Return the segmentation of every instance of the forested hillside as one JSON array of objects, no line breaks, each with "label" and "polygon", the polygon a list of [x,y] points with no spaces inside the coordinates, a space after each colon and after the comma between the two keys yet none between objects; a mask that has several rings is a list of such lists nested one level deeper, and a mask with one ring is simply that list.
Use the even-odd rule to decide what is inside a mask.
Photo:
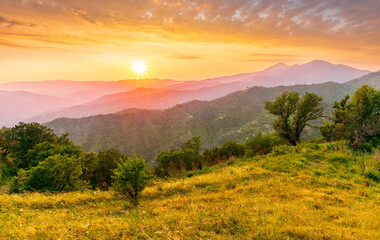
[{"label": "forested hillside", "polygon": [[[128,155],[136,153],[143,156],[148,162],[152,162],[158,152],[177,146],[181,142],[193,136],[200,136],[205,147],[213,147],[229,140],[237,140],[242,141],[253,134],[271,131],[272,118],[268,116],[264,106],[265,100],[272,100],[284,91],[296,91],[300,93],[311,92],[323,97],[324,102],[330,106],[333,102],[341,99],[347,94],[353,94],[355,90],[365,84],[370,84],[376,89],[380,89],[380,73],[376,72],[343,84],[329,82],[329,83],[310,85],[284,86],[271,88],[255,87],[240,91],[212,101],[194,101],[176,106],[165,110],[151,110],[129,109],[116,114],[94,116],[80,119],[59,119],[45,124],[59,134],[67,132],[74,143],[78,144],[86,151],[97,151],[112,148],[117,149]],[[318,129],[309,129],[306,137],[318,136]]]}]

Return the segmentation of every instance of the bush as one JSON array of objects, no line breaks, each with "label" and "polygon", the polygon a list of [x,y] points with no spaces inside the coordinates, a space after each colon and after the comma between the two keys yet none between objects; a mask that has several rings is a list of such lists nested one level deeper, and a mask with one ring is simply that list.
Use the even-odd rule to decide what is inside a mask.
[{"label": "bush", "polygon": [[280,145],[284,145],[289,144],[285,140],[275,135],[270,134],[266,135],[259,134],[259,135],[250,140],[246,143],[247,152],[247,156],[249,157],[253,157],[255,155],[262,155],[270,153],[273,149],[275,147]]},{"label": "bush", "polygon": [[99,153],[95,162],[95,166],[92,166],[93,169],[93,173],[87,172],[88,175],[92,174],[90,179],[89,179],[91,184],[94,188],[98,188],[103,190],[107,190],[111,185],[113,181],[113,171],[118,167],[117,163],[122,161],[127,158],[120,152],[116,150],[112,149],[108,149]]},{"label": "bush", "polygon": [[159,162],[159,166],[155,170],[156,174],[161,177],[183,172],[188,170],[192,170],[201,169],[203,165],[202,162],[202,158],[201,154],[197,151],[192,149],[183,149],[179,151],[172,150],[168,152],[166,151],[160,153],[157,157],[156,161]]},{"label": "bush", "polygon": [[156,175],[162,177],[190,170],[202,169],[204,165],[204,161],[202,156],[199,152],[201,143],[200,141],[200,137],[194,137],[189,139],[182,145],[180,150],[176,150],[172,149],[171,151],[164,151],[159,153],[156,160],[159,164],[155,169]]},{"label": "bush", "polygon": [[203,158],[205,163],[208,164],[215,164],[223,162],[225,162],[232,157],[240,157],[244,156],[246,150],[244,145],[237,143],[233,141],[229,141],[218,147],[213,148],[212,150],[206,149],[203,153]]},{"label": "bush", "polygon": [[18,173],[12,180],[11,185],[11,191],[15,192],[30,191],[53,192],[70,191],[81,190],[88,185],[81,179],[82,171],[80,162],[78,158],[65,156],[66,155],[54,155],[41,162],[36,166],[27,171],[22,169]]},{"label": "bush", "polygon": [[98,182],[100,182],[96,177],[96,170],[98,163],[98,155],[95,153],[92,152],[88,153],[82,153],[80,157],[82,169],[82,174],[81,178],[85,181],[89,183],[92,188],[94,189],[98,186]]},{"label": "bush", "polygon": [[366,170],[365,171],[365,177],[373,180],[377,182],[380,182],[380,172],[377,170],[373,168],[371,168]]},{"label": "bush", "polygon": [[129,201],[135,205],[138,205],[138,197],[139,195],[149,183],[151,178],[146,164],[143,158],[137,158],[135,155],[132,159],[128,159],[122,162],[118,163],[118,167],[114,170],[114,174],[113,179],[116,181],[112,184],[113,190],[127,197]]}]

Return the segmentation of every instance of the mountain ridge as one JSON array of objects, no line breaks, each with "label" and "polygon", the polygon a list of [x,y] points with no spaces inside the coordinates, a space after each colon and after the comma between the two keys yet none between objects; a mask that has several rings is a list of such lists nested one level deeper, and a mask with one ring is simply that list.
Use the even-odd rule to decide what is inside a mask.
[{"label": "mountain ridge", "polygon": [[[77,118],[100,114],[106,114],[115,113],[124,109],[131,108],[158,109],[163,109],[193,100],[213,100],[236,91],[242,90],[254,86],[263,86],[268,87],[286,85],[294,85],[302,83],[310,84],[322,82],[325,82],[331,78],[337,82],[348,79],[348,76],[357,76],[369,72],[351,68],[347,66],[339,67],[336,65],[320,60],[315,60],[305,64],[289,66],[283,63],[279,63],[259,72],[247,73],[223,77],[206,79],[201,81],[193,81],[176,84],[163,88],[155,90],[151,89],[150,90],[139,88],[131,91],[103,96],[91,102],[75,106],[62,110],[45,114],[28,119],[25,121],[32,121],[45,122],[50,121],[56,118],[64,117]],[[346,69],[350,69],[350,73],[345,73]],[[287,79],[297,79],[292,81]]]},{"label": "mountain ridge", "polygon": [[[210,101],[192,101],[163,110],[131,109],[122,111],[115,114],[101,115],[76,119],[61,118],[45,124],[59,134],[68,132],[74,143],[81,145],[85,151],[97,151],[109,148],[115,148],[128,155],[136,153],[151,163],[159,151],[166,150],[177,146],[186,139],[195,136],[201,136],[205,147],[213,147],[229,140],[243,141],[255,134],[262,132],[269,132],[273,119],[264,109],[264,101],[273,99],[284,91],[296,91],[301,93],[312,92],[323,97],[325,102],[331,106],[334,101],[338,101],[347,94],[352,95],[356,89],[367,83],[374,83],[375,89],[380,89],[380,71],[342,84],[332,82],[309,85],[284,86],[268,88],[262,87],[255,87],[235,92],[223,97]],[[315,136],[319,133],[309,129],[308,134]]]}]

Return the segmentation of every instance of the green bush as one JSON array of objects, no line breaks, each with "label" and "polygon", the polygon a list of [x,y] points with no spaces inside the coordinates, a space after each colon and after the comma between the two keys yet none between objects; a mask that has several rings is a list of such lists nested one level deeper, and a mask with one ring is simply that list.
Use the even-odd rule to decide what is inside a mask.
[{"label": "green bush", "polygon": [[172,150],[170,151],[165,151],[158,154],[156,161],[160,164],[155,170],[156,174],[161,177],[171,175],[189,170],[193,170],[200,169],[203,167],[202,155],[197,151],[193,149],[183,149],[179,151]]},{"label": "green bush", "polygon": [[127,197],[129,201],[135,205],[138,205],[138,197],[139,195],[149,183],[151,178],[148,168],[143,158],[138,158],[135,156],[131,159],[127,159],[122,162],[118,163],[118,167],[114,171],[114,175],[113,177],[114,181],[112,185],[113,190]]},{"label": "green bush", "polygon": [[370,169],[366,169],[364,174],[365,176],[366,177],[373,180],[377,182],[380,182],[380,172],[377,170],[373,168],[368,168]]},{"label": "green bush", "polygon": [[113,171],[118,167],[117,163],[127,158],[119,151],[113,149],[109,149],[99,153],[95,162],[93,166],[88,165],[88,169],[87,175],[89,178],[90,183],[94,188],[98,188],[103,190],[107,190],[111,185],[113,181]]},{"label": "green bush", "polygon": [[284,145],[289,144],[285,140],[275,135],[270,134],[266,135],[259,134],[259,135],[250,140],[246,143],[246,148],[250,151],[247,151],[247,156],[251,157],[255,155],[262,155],[267,154],[271,152],[275,146]]},{"label": "green bush", "polygon": [[63,155],[53,155],[29,170],[25,170],[21,169],[16,176],[12,179],[11,186],[11,191],[15,192],[28,191],[55,192],[68,191],[72,191],[84,189],[87,185],[81,178],[82,172],[80,161],[77,157],[70,157]]},{"label": "green bush", "polygon": [[232,157],[243,157],[246,151],[245,145],[236,143],[237,142],[231,141],[227,141],[229,142],[226,142],[222,145],[218,147],[213,148],[212,150],[208,149],[206,149],[203,153],[203,158],[205,163],[209,165],[211,164],[215,164],[223,162],[225,162]]},{"label": "green bush", "polygon": [[173,149],[169,151],[164,151],[159,153],[156,159],[159,165],[155,169],[156,175],[162,177],[179,173],[184,172],[190,170],[202,169],[204,167],[205,163],[203,158],[199,151],[201,142],[200,141],[200,137],[194,137],[189,139],[182,145],[180,150],[175,150]]}]

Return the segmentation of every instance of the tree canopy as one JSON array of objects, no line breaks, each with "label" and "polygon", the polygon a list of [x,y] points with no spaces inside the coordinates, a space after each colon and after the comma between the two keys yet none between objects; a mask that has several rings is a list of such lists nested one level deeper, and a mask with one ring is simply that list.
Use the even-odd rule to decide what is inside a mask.
[{"label": "tree canopy", "polygon": [[356,146],[370,142],[375,145],[379,145],[380,133],[380,91],[376,90],[368,85],[364,85],[355,91],[351,101],[349,101],[350,96],[348,95],[338,102],[333,105],[333,115],[331,119],[332,122],[326,121],[324,125],[320,126],[320,130],[321,134],[325,139],[330,141],[344,139],[348,139]]},{"label": "tree canopy", "polygon": [[289,141],[292,145],[296,145],[300,140],[301,134],[305,127],[310,125],[311,122],[323,116],[324,107],[322,104],[322,98],[312,93],[307,93],[301,98],[299,93],[295,92],[291,92],[285,91],[282,95],[278,96],[274,101],[265,101],[265,109],[269,111],[272,114],[278,116],[277,120],[274,121],[273,126],[277,133],[282,137]]}]

